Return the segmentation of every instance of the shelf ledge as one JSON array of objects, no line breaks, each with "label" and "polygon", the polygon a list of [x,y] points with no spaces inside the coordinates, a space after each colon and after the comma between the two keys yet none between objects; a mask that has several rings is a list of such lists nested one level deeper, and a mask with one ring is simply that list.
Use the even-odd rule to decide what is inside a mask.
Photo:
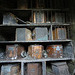
[{"label": "shelf ledge", "polygon": [[0,23],[0,27],[7,27],[5,26],[10,27],[33,27],[42,26],[40,27],[45,26],[52,26],[50,25],[55,26],[55,25],[60,26],[70,26],[72,24],[68,23],[32,23],[28,24],[10,24],[12,25],[8,24],[3,24],[5,25],[1,24]]},{"label": "shelf ledge", "polygon": [[11,60],[0,60],[0,63],[7,63],[12,62],[10,63],[18,62],[22,62],[26,63],[31,62],[37,62],[50,61],[61,61],[65,60],[63,61],[72,60],[72,58],[53,58],[41,59],[29,59],[29,60],[22,58],[23,59]]},{"label": "shelf ledge", "polygon": [[55,42],[71,42],[73,40],[48,40],[46,41],[0,41],[0,43],[43,43],[46,42],[44,43]]}]

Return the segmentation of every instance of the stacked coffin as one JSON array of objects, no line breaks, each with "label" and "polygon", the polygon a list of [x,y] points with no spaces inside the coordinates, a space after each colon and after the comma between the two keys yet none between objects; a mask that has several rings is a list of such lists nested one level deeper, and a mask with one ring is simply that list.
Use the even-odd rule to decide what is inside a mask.
[{"label": "stacked coffin", "polygon": [[53,31],[53,40],[63,40],[67,39],[67,37],[66,28],[55,28]]},{"label": "stacked coffin", "polygon": [[17,45],[6,45],[6,58],[9,59],[14,59],[21,58],[21,53],[25,51],[23,46]]},{"label": "stacked coffin", "polygon": [[17,28],[16,31],[16,41],[31,41],[32,40],[31,31],[29,29],[25,28]]},{"label": "stacked coffin", "polygon": [[17,24],[18,21],[15,15],[11,13],[7,13],[3,15],[3,25],[10,25]]},{"label": "stacked coffin", "polygon": [[43,49],[44,49],[42,45],[30,45],[28,48],[28,52],[31,57],[35,59],[35,58],[38,59],[42,58],[42,53]]},{"label": "stacked coffin", "polygon": [[52,58],[62,58],[63,56],[63,46],[61,45],[51,45],[47,47],[48,56]]},{"label": "stacked coffin", "polygon": [[2,65],[1,68],[1,75],[21,75],[20,72],[20,66],[17,64],[9,64],[5,65]]},{"label": "stacked coffin", "polygon": [[46,27],[43,28],[39,27],[41,28],[38,27],[34,29],[33,32],[33,40],[35,40],[42,41],[40,40],[44,41],[47,41],[48,39],[48,31]]},{"label": "stacked coffin", "polygon": [[38,75],[42,75],[42,67],[40,63],[28,63],[27,66],[27,75],[36,75],[34,74]]},{"label": "stacked coffin", "polygon": [[53,23],[65,23],[65,13],[63,12],[55,12],[53,16],[51,17],[53,17],[52,20]]},{"label": "stacked coffin", "polygon": [[52,63],[52,69],[55,74],[56,75],[70,75],[67,64],[65,63],[67,62],[55,62],[57,63]]}]

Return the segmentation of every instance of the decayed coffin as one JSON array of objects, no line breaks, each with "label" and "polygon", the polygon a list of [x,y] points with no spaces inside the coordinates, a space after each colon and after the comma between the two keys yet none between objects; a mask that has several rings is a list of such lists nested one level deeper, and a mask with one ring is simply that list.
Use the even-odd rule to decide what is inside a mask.
[{"label": "decayed coffin", "polygon": [[41,45],[30,45],[28,48],[28,54],[33,58],[39,59],[43,57],[42,56],[43,46]]},{"label": "decayed coffin", "polygon": [[16,41],[31,41],[32,39],[32,35],[30,30],[26,28],[17,28],[16,31]]},{"label": "decayed coffin", "polygon": [[52,69],[55,74],[56,75],[70,75],[69,70],[68,72],[68,67],[66,63],[67,62],[55,62],[57,63],[52,63]]},{"label": "decayed coffin", "polygon": [[62,58],[63,56],[63,46],[61,45],[51,45],[47,46],[47,50],[46,48],[48,55],[48,57],[55,58]]},{"label": "decayed coffin", "polygon": [[17,24],[18,21],[14,14],[10,13],[5,13],[3,16],[3,25],[7,24],[8,25],[12,25]]},{"label": "decayed coffin", "polygon": [[33,14],[33,22],[36,23],[45,23],[46,21],[46,17],[44,11],[34,11]]},{"label": "decayed coffin", "polygon": [[53,31],[53,40],[63,40],[67,39],[67,37],[66,28],[55,28]]},{"label": "decayed coffin", "polygon": [[36,27],[33,31],[33,40],[42,41],[47,41],[48,39],[48,31],[46,27],[42,28],[43,27]]},{"label": "decayed coffin", "polygon": [[17,64],[9,64],[5,65],[2,65],[1,68],[1,75],[21,75],[20,72],[20,66]]},{"label": "decayed coffin", "polygon": [[24,50],[25,51],[23,46],[17,45],[6,45],[6,58],[9,59],[14,59],[21,58],[21,54]]},{"label": "decayed coffin", "polygon": [[42,68],[40,63],[28,63],[27,66],[27,75],[42,75]]}]

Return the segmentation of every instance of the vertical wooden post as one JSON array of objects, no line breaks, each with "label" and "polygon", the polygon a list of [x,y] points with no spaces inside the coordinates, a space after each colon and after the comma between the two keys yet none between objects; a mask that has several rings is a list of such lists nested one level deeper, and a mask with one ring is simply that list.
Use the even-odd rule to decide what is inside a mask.
[{"label": "vertical wooden post", "polygon": [[21,62],[21,75],[24,75],[24,64],[25,63]]},{"label": "vertical wooden post", "polygon": [[42,75],[46,75],[46,62],[44,60],[42,63]]}]

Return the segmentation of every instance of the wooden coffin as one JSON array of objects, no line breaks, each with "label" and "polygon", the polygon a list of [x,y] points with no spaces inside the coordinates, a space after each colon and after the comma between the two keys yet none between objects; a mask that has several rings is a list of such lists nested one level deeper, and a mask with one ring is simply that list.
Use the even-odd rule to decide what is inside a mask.
[{"label": "wooden coffin", "polygon": [[36,27],[33,31],[33,40],[42,41],[47,41],[48,39],[48,31],[46,27],[42,28],[40,27]]},{"label": "wooden coffin", "polygon": [[18,21],[14,15],[15,14],[9,13],[7,13],[3,15],[3,25],[8,24],[6,25],[10,25],[17,24]]},{"label": "wooden coffin", "polygon": [[55,22],[58,23],[62,23],[62,17],[61,13],[55,13]]},{"label": "wooden coffin", "polygon": [[73,45],[72,44],[68,44],[64,46],[64,50],[63,53],[64,57],[65,57],[68,58],[66,57],[70,58],[74,58],[74,52]]},{"label": "wooden coffin", "polygon": [[21,54],[23,50],[24,52],[24,47],[19,45],[6,45],[6,58],[9,59],[14,59],[21,58]]},{"label": "wooden coffin", "polygon": [[47,50],[48,56],[48,57],[55,58],[62,58],[63,56],[63,49],[62,45],[51,45],[49,46],[48,46],[46,50]]},{"label": "wooden coffin", "polygon": [[9,64],[7,65],[2,65],[1,68],[1,75],[22,75],[20,73],[20,69],[19,65],[15,64],[11,65],[13,64]]},{"label": "wooden coffin", "polygon": [[28,63],[27,66],[27,75],[42,75],[42,68],[40,63]]},{"label": "wooden coffin", "polygon": [[39,59],[43,57],[42,56],[43,46],[41,45],[30,45],[28,48],[28,53],[31,57],[35,59]]},{"label": "wooden coffin", "polygon": [[45,23],[46,21],[46,17],[44,12],[42,11],[34,11],[32,15],[33,15],[33,23]]},{"label": "wooden coffin", "polygon": [[60,13],[56,12],[58,13],[53,14],[52,18],[52,22],[57,23],[65,23],[65,13]]},{"label": "wooden coffin", "polygon": [[63,40],[67,39],[66,28],[55,28],[53,31],[53,40]]},{"label": "wooden coffin", "polygon": [[67,62],[58,62],[56,63],[52,63],[52,69],[55,74],[56,75],[70,75],[69,70],[68,72],[68,67],[66,63]]},{"label": "wooden coffin", "polygon": [[32,35],[30,30],[26,28],[17,28],[16,31],[16,41],[31,41],[32,39]]}]

